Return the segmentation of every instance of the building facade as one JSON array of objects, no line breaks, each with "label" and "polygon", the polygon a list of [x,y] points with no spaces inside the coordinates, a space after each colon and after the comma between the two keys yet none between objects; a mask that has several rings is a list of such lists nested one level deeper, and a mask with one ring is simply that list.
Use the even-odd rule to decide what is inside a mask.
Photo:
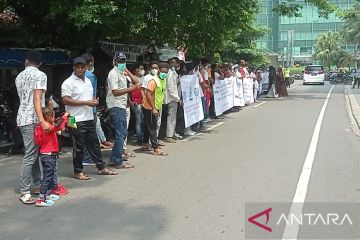
[{"label": "building facade", "polygon": [[[301,17],[292,17],[292,18],[281,16],[274,12],[273,8],[279,4],[279,0],[260,0],[260,5],[261,11],[257,17],[257,22],[262,25],[266,26],[271,29],[271,32],[257,41],[257,47],[265,50],[269,52],[278,54],[278,60],[286,65],[295,63],[304,64],[312,62],[311,57],[314,51],[314,44],[316,39],[320,33],[331,31],[337,32],[341,30],[342,26],[342,20],[334,13],[330,14],[328,18],[322,18],[318,16],[317,8],[306,3],[302,0],[296,0],[304,5],[301,11]],[[336,5],[341,9],[347,9],[352,7],[356,2],[356,0],[330,0],[330,2]],[[349,52],[354,52],[355,48],[354,46],[346,45],[345,47]]]}]

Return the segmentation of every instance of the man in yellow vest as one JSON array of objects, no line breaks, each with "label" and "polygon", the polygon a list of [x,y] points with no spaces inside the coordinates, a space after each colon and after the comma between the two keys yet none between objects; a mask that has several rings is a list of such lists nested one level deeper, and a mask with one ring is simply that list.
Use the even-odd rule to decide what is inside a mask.
[{"label": "man in yellow vest", "polygon": [[159,63],[154,62],[150,64],[150,73],[144,77],[144,81],[142,86],[144,103],[143,101],[143,112],[145,125],[144,138],[143,136],[144,146],[144,150],[149,149],[148,143],[150,139],[153,150],[152,154],[163,156],[167,155],[159,146],[157,137],[158,123],[159,113],[164,103],[166,87],[167,78],[168,78],[169,65],[164,62]]},{"label": "man in yellow vest", "polygon": [[284,70],[284,75],[286,87],[289,87],[290,89],[290,70],[288,66],[286,66]]}]

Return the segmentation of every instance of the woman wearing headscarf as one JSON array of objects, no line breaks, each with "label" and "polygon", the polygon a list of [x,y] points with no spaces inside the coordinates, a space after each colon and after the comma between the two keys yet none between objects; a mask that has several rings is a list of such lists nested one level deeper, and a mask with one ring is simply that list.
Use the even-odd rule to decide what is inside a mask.
[{"label": "woman wearing headscarf", "polygon": [[272,66],[270,66],[269,69],[269,82],[268,93],[266,97],[271,98],[275,98],[277,93],[276,92],[276,87],[275,89],[276,81],[276,71],[274,67]]},{"label": "woman wearing headscarf", "polygon": [[280,67],[279,67],[276,74],[276,92],[278,93],[279,97],[286,97],[288,96],[288,92],[287,92],[285,80],[283,72],[283,69]]}]

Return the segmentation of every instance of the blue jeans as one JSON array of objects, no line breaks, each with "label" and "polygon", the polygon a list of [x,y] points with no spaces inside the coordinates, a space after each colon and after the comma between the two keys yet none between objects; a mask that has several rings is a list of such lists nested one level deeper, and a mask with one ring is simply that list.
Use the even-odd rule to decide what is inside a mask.
[{"label": "blue jeans", "polygon": [[95,116],[96,122],[96,131],[99,141],[102,142],[106,141],[106,137],[103,130],[101,126],[101,124],[100,120],[98,116]]},{"label": "blue jeans", "polygon": [[55,155],[41,155],[40,158],[42,164],[43,170],[43,178],[41,182],[41,186],[40,191],[39,198],[44,198],[48,195],[50,194],[50,189],[56,187],[55,178],[55,174],[57,162],[58,157]]},{"label": "blue jeans", "polygon": [[123,160],[122,158],[123,152],[123,148],[124,142],[127,136],[127,128],[126,113],[126,109],[118,108],[119,107],[109,108],[111,123],[115,130],[115,143],[111,153],[110,160],[110,162],[118,165],[122,164]]},{"label": "blue jeans", "polygon": [[144,131],[144,119],[142,109],[142,105],[140,104],[138,104],[134,106],[135,108],[135,113],[136,129],[136,133],[139,140],[143,139]]}]

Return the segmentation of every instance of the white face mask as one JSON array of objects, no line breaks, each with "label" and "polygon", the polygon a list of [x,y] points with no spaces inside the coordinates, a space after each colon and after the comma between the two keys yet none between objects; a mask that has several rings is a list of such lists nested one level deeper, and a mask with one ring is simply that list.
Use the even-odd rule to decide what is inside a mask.
[{"label": "white face mask", "polygon": [[158,74],[159,70],[157,69],[151,69],[150,71],[151,75],[155,76],[156,75]]},{"label": "white face mask", "polygon": [[139,73],[142,77],[145,73],[145,70],[143,69],[141,70],[139,70]]}]

